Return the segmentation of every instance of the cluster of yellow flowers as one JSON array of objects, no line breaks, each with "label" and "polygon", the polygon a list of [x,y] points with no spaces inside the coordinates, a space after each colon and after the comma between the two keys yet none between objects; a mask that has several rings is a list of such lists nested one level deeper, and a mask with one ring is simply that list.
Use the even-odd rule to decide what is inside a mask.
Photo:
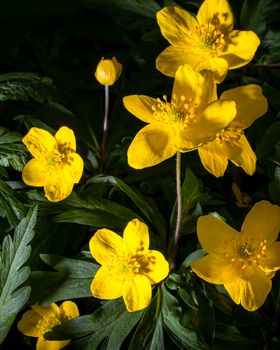
[{"label": "cluster of yellow flowers", "polygon": [[[131,167],[140,169],[156,165],[180,152],[187,152],[197,149],[203,166],[216,177],[223,176],[229,160],[251,175],[255,172],[256,157],[244,134],[244,130],[267,111],[267,101],[258,85],[252,84],[231,89],[217,96],[217,83],[221,83],[229,70],[243,66],[252,60],[260,42],[255,32],[233,30],[233,15],[226,0],[205,0],[201,6],[196,17],[177,7],[166,7],[157,13],[157,20],[163,36],[172,44],[157,57],[156,68],[164,74],[175,78],[170,100],[164,95],[162,99],[141,95],[124,96],[123,102],[126,109],[139,119],[148,124],[137,133],[128,150],[128,162]],[[197,230],[199,242],[208,255],[194,262],[191,267],[197,275],[210,283],[223,284],[235,303],[240,304],[249,311],[254,311],[262,305],[271,288],[271,279],[280,267],[280,242],[275,242],[280,228],[280,208],[262,200],[252,208],[245,220],[239,233],[221,220],[209,215],[199,217]],[[89,242],[91,254],[101,266],[91,284],[92,295],[102,299],[114,299],[122,296],[128,311],[137,311],[150,305],[152,292],[151,285],[162,281],[169,273],[169,264],[160,252],[149,249],[149,235],[147,225],[135,219],[127,224],[122,237],[106,228],[98,230]],[[44,187],[46,197],[51,201],[59,201],[70,195],[74,183],[79,183],[83,170],[83,161],[76,151],[76,144],[73,131],[64,126],[53,136],[43,129],[31,128],[23,141],[34,158],[27,163],[23,171],[23,180],[28,185]],[[43,334],[54,325],[79,315],[77,310],[68,312],[66,301],[59,308],[54,304],[44,309],[36,304],[24,315],[18,327],[24,334],[39,337],[37,349],[45,349]],[[113,85],[121,74],[122,66],[115,58],[111,60],[101,60],[96,69],[95,78],[105,86]],[[58,342],[50,349],[60,349],[62,342]]]}]

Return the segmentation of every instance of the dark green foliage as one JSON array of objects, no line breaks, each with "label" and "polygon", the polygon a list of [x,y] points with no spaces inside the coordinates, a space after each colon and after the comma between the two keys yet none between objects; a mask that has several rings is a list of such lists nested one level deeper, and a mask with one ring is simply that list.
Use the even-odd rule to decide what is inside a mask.
[{"label": "dark green foliage", "polygon": [[[179,6],[195,14],[203,0],[70,0],[39,2],[3,2],[0,7],[1,26],[0,71],[0,335],[3,349],[32,349],[16,327],[17,322],[28,307],[36,303],[44,305],[74,299],[80,310],[80,317],[57,326],[45,335],[47,339],[72,339],[66,349],[79,350],[175,350],[179,349],[210,350],[275,350],[280,348],[279,328],[280,304],[280,273],[275,273],[272,290],[263,306],[258,311],[250,312],[233,303],[223,286],[214,285],[200,280],[190,269],[191,263],[205,255],[197,240],[196,225],[199,216],[212,213],[239,230],[249,207],[239,207],[231,188],[233,181],[251,198],[250,206],[263,198],[280,206],[280,32],[278,27],[280,8],[278,0],[229,0],[235,19],[235,29],[254,30],[262,41],[253,60],[246,66],[230,71],[224,82],[218,86],[218,93],[243,85],[254,83],[261,86],[269,104],[269,111],[246,130],[246,135],[258,158],[256,172],[251,178],[240,169],[230,164],[224,177],[218,179],[208,173],[202,166],[196,151],[182,154],[182,193],[183,215],[175,269],[164,282],[153,286],[153,300],[145,310],[133,313],[127,312],[122,299],[104,301],[93,298],[90,288],[93,277],[100,266],[93,260],[88,247],[89,240],[98,229],[107,228],[121,235],[128,222],[135,217],[148,224],[150,235],[150,249],[158,249],[168,258],[176,222],[175,163],[174,157],[154,167],[138,170],[130,168],[127,162],[127,150],[134,136],[145,124],[125,110],[122,101],[123,96],[135,94],[159,97],[171,95],[173,79],[162,75],[155,67],[156,56],[169,45],[161,34],[156,21],[156,12],[164,6]],[[77,142],[77,151],[85,162],[83,176],[69,197],[58,203],[50,202],[45,198],[43,188],[29,187],[22,182],[21,171],[31,157],[21,140],[31,127],[43,128],[53,134],[64,124],[74,130]],[[102,57],[109,58],[114,56],[123,64],[123,71],[117,83],[110,88],[109,130],[105,149],[101,149],[104,106],[104,88],[94,78],[95,67]],[[38,216],[35,235],[36,209],[33,204],[38,205]]]}]

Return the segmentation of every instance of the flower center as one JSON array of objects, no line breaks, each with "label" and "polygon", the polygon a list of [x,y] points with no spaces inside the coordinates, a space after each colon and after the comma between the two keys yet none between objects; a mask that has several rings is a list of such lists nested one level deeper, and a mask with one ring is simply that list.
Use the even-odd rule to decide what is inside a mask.
[{"label": "flower center", "polygon": [[223,142],[227,142],[231,144],[231,146],[232,146],[238,142],[242,135],[243,137],[244,133],[242,127],[236,126],[231,125],[223,129],[218,133],[216,135],[216,140],[221,143]]},{"label": "flower center", "polygon": [[176,128],[182,129],[194,122],[195,114],[195,109],[196,105],[194,104],[193,99],[186,99],[186,97],[182,95],[179,97],[173,93],[172,97],[171,102],[167,102],[167,97],[164,95],[162,100],[158,98],[157,101],[158,103],[156,105],[152,106],[153,114],[156,120],[161,123],[168,124]]},{"label": "flower center", "polygon": [[239,240],[235,238],[229,239],[224,242],[225,248],[225,257],[232,263],[236,263],[240,264],[243,271],[247,266],[254,264],[259,265],[259,259],[266,257],[265,253],[267,248],[267,240],[263,240],[258,245],[253,238],[246,238]]},{"label": "flower center", "polygon": [[47,162],[49,166],[57,166],[65,164],[71,164],[74,158],[72,157],[72,153],[74,153],[74,150],[70,147],[70,143],[66,142],[62,144],[58,144],[57,149],[55,149],[50,153],[47,156]]},{"label": "flower center", "polygon": [[45,333],[49,331],[55,326],[60,324],[65,321],[69,319],[69,318],[64,315],[63,317],[60,317],[57,315],[52,314],[47,316],[46,315],[41,318],[37,325],[37,327],[39,330],[41,335],[43,336],[44,334]]},{"label": "flower center", "polygon": [[213,23],[209,22],[198,26],[191,32],[191,36],[193,40],[195,45],[194,45],[193,49],[199,52],[201,49],[205,49],[210,52],[212,56],[217,56],[218,52],[223,50],[225,46],[225,42],[224,35],[220,29]]}]

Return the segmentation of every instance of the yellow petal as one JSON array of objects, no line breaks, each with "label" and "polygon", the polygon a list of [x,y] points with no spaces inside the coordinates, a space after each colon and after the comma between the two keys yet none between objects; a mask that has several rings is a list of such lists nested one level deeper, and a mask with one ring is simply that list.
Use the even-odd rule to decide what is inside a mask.
[{"label": "yellow petal", "polygon": [[150,281],[152,284],[157,283],[161,281],[166,278],[169,272],[169,265],[162,253],[159,252],[155,250],[149,250],[147,254],[144,256],[143,260],[145,268],[142,270],[140,270],[140,273],[143,274],[148,277]]},{"label": "yellow petal", "polygon": [[217,83],[221,83],[225,78],[227,74],[229,68],[228,63],[224,58],[218,57],[212,57],[208,54],[203,57],[203,61],[195,68],[200,71],[207,70],[208,70],[212,71],[214,75],[214,79]]},{"label": "yellow petal", "polygon": [[59,169],[56,173],[48,174],[44,187],[45,194],[48,200],[53,202],[57,202],[62,200],[69,196],[71,194],[73,187],[73,181],[71,176],[65,171],[59,171]]},{"label": "yellow petal", "polygon": [[183,46],[187,44],[192,44],[192,39],[190,31],[195,28],[198,24],[196,19],[190,14],[186,11],[178,7],[165,7],[157,13],[157,21],[160,27],[161,32],[164,37],[172,44],[178,46]]},{"label": "yellow petal", "polygon": [[43,337],[40,337],[37,342],[36,349],[37,350],[59,350],[61,349],[70,343],[70,340],[62,340],[58,341],[52,340],[52,341],[44,339]]},{"label": "yellow petal", "polygon": [[165,160],[171,157],[176,154],[176,149],[173,144],[174,134],[173,128],[161,126],[160,124],[150,124],[141,129],[136,135],[134,139],[129,147],[127,155],[128,155],[128,164],[132,167],[136,169],[140,169],[156,165]]},{"label": "yellow petal", "polygon": [[244,170],[248,175],[252,175],[255,171],[256,165],[256,156],[251,147],[245,136],[244,135],[240,137],[240,139],[233,144],[228,143],[230,142],[225,142],[223,143],[224,147],[229,159],[237,166],[242,167]]},{"label": "yellow petal", "polygon": [[271,289],[272,285],[271,281],[262,270],[254,264],[247,267],[243,274],[240,278],[236,280],[231,283],[224,285],[226,289],[230,295],[233,301],[237,304],[241,304],[246,310],[250,311],[254,311],[262,306],[267,296]]},{"label": "yellow petal", "polygon": [[31,306],[32,310],[35,312],[39,315],[43,317],[47,317],[58,316],[60,311],[59,307],[54,303],[51,304],[45,307],[37,304]]},{"label": "yellow petal", "polygon": [[243,128],[248,128],[255,120],[261,116],[266,112],[268,108],[267,99],[263,96],[261,87],[254,84],[243,86],[228,90],[222,93],[220,99],[227,100],[231,100],[235,101],[237,110],[236,116],[234,122]]},{"label": "yellow petal", "polygon": [[32,158],[24,167],[22,173],[22,178],[25,184],[30,185],[28,186],[33,186],[37,187],[44,186],[46,181],[47,175],[47,171],[46,162],[43,161],[45,160],[39,160],[35,158]]},{"label": "yellow petal", "polygon": [[191,266],[192,270],[201,278],[210,283],[218,284],[222,284],[229,283],[239,278],[240,272],[237,265],[226,260],[218,259],[211,255],[208,255],[204,257],[193,262]]},{"label": "yellow petal", "polygon": [[80,181],[83,171],[84,163],[82,158],[76,153],[72,153],[70,156],[71,160],[69,163],[70,164],[64,164],[63,171],[65,177],[69,178],[69,182],[70,181],[74,183],[78,183]]},{"label": "yellow petal", "polygon": [[131,95],[129,96],[125,96],[123,99],[123,103],[125,107],[128,111],[139,119],[147,123],[151,123],[155,121],[153,112],[152,107],[158,104],[157,100],[153,98],[147,96],[141,95]]},{"label": "yellow petal", "polygon": [[27,336],[34,337],[39,337],[40,335],[40,329],[36,327],[38,323],[42,318],[39,314],[32,310],[28,310],[30,311],[25,312],[22,317],[20,321],[18,322],[17,326],[20,332]]},{"label": "yellow petal", "polygon": [[260,242],[266,239],[268,243],[274,242],[277,238],[280,228],[280,207],[272,204],[267,201],[263,200],[256,203],[247,215],[243,223],[241,231],[242,229],[246,234],[253,235],[255,240],[256,241]]},{"label": "yellow petal", "polygon": [[64,317],[64,314],[68,319],[72,319],[78,317],[79,315],[79,311],[77,306],[74,302],[70,301],[64,301],[60,306],[60,311]]},{"label": "yellow petal", "polygon": [[224,144],[216,140],[215,140],[211,142],[210,142],[203,146],[198,148],[198,150],[199,156],[203,165],[205,169],[217,177],[223,176],[228,164],[228,158],[224,151],[223,145]]},{"label": "yellow petal", "polygon": [[104,228],[99,230],[98,230],[90,240],[89,245],[90,251],[95,260],[102,265],[106,265],[111,261],[119,256],[126,254],[124,243],[122,238],[114,232]]},{"label": "yellow petal", "polygon": [[73,151],[74,153],[76,150],[76,141],[75,136],[73,130],[72,130],[65,126],[63,126],[56,132],[55,137],[55,138],[60,146],[66,147],[70,147]]},{"label": "yellow petal", "polygon": [[233,29],[233,17],[231,9],[227,1],[225,0],[205,0],[200,7],[197,15],[197,19],[200,25],[205,24],[211,23],[215,25],[222,31],[225,33]]},{"label": "yellow petal", "polygon": [[138,220],[139,219],[134,219],[128,223],[124,231],[123,235],[123,239],[125,244],[127,248],[127,252],[131,254],[144,254],[148,251],[149,245],[149,237],[148,226],[144,223]]},{"label": "yellow petal", "polygon": [[229,69],[233,69],[238,68],[245,65],[250,62],[253,58],[258,47],[260,43],[259,39],[255,33],[251,31],[242,31],[234,30],[227,34],[226,34],[224,38],[226,43],[225,48],[218,56],[225,59],[228,63]]},{"label": "yellow petal", "polygon": [[276,271],[280,269],[280,242],[276,241],[278,242],[273,242],[271,245],[267,246],[263,256],[259,259],[260,266],[266,273],[270,273],[272,271]]},{"label": "yellow petal", "polygon": [[205,78],[199,73],[193,70],[190,66],[185,64],[180,66],[177,71],[175,76],[175,80],[172,93],[172,99],[174,99],[174,95],[180,99],[182,95],[186,98],[186,102],[191,98],[193,102],[199,109],[201,106],[205,107],[209,102],[210,98],[213,94],[213,91],[216,87],[212,76],[208,74],[206,78]]},{"label": "yellow petal", "polygon": [[[110,268],[105,267],[107,266],[102,266],[96,273],[90,287],[92,293],[94,297],[101,299],[109,300],[118,298],[122,296],[123,294],[124,282],[121,277],[111,272]],[[109,260],[107,257],[107,262]]]},{"label": "yellow petal", "polygon": [[224,257],[225,248],[227,243],[226,240],[230,240],[233,237],[237,237],[235,236],[240,234],[223,221],[217,218],[209,215],[199,217],[197,224],[197,233],[199,241],[203,249],[207,252],[221,258]]},{"label": "yellow petal", "polygon": [[183,152],[190,150],[192,144],[192,149],[196,148],[204,143],[206,143],[215,139],[217,133],[221,131],[224,128],[234,119],[236,112],[235,101],[222,101],[218,100],[210,104],[198,115],[196,117],[195,121],[187,127],[179,132],[178,136],[174,142],[176,148]]},{"label": "yellow petal", "polygon": [[156,60],[156,67],[159,71],[168,76],[174,77],[176,72],[180,65],[188,64],[195,70],[199,70],[196,68],[202,66],[204,57],[195,54],[186,48],[177,46],[170,46],[163,50],[159,55]]},{"label": "yellow petal", "polygon": [[27,134],[22,140],[22,142],[26,145],[28,150],[35,158],[40,159],[45,159],[47,153],[52,151],[57,148],[57,143],[55,138],[47,131],[43,129],[32,127]]},{"label": "yellow petal", "polygon": [[134,312],[146,308],[150,304],[152,293],[151,285],[147,277],[142,275],[136,275],[134,279],[130,282],[124,285],[123,296],[126,307],[129,312]]}]

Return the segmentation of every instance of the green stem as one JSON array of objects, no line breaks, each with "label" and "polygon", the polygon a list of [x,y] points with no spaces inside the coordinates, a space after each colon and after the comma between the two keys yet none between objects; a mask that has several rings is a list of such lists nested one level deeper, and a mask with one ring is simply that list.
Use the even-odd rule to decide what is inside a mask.
[{"label": "green stem", "polygon": [[176,160],[176,184],[177,204],[177,217],[175,230],[174,237],[174,242],[176,248],[177,246],[180,234],[181,221],[182,217],[182,206],[181,187],[181,153],[177,151]]},{"label": "green stem", "polygon": [[103,135],[101,145],[101,169],[103,169],[103,165],[105,160],[106,152],[106,144],[108,133],[108,124],[109,106],[109,86],[107,85],[105,85],[105,101],[104,110],[103,129]]},{"label": "green stem", "polygon": [[175,263],[178,244],[178,243],[180,236],[180,232],[182,216],[182,206],[181,185],[181,153],[177,151],[176,158],[176,184],[177,206],[177,212],[176,225],[174,234],[174,238],[172,246],[170,265],[170,267],[171,271],[175,269],[176,264]]}]

